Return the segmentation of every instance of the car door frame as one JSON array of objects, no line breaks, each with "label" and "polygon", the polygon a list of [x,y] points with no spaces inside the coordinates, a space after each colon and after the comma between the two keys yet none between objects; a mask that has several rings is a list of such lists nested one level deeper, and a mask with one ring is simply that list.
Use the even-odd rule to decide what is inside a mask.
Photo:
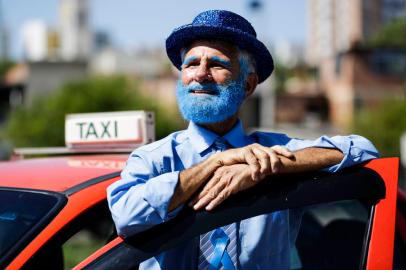
[{"label": "car door frame", "polygon": [[[362,165],[332,175],[322,176],[318,173],[306,173],[287,176],[282,176],[285,178],[290,178],[290,180],[284,182],[293,183],[291,178],[296,179],[300,175],[304,182],[308,181],[308,189],[301,192],[314,192],[310,189],[315,188],[322,192],[324,186],[329,184],[324,178],[336,181],[343,181],[343,192],[350,192],[346,185],[355,184],[354,189],[360,188],[356,191],[367,194],[369,182],[359,185],[349,182],[351,173],[362,170],[364,174],[368,171],[375,173],[381,179],[381,183],[375,182],[378,190],[376,194],[379,198],[372,207],[366,235],[364,241],[362,261],[360,265],[360,269],[392,269],[395,228],[395,219],[399,158],[381,158],[367,162]],[[146,250],[150,250],[153,245],[151,236],[155,234],[163,229],[170,230],[170,223],[179,218],[177,217],[169,222],[157,225],[146,231],[124,240],[123,238],[118,237],[94,253],[75,267],[74,269],[102,269],[99,262],[104,258],[108,258],[112,264],[124,250],[131,250],[132,247],[137,246],[141,250],[140,254]],[[213,213],[201,212],[196,214],[191,218],[197,221],[202,222],[207,225],[199,232],[209,231],[214,227],[218,227],[230,223],[228,218],[222,220],[221,216],[228,216],[232,213],[236,213],[242,205],[234,206],[240,202],[238,197],[234,201],[231,199],[227,202],[217,211],[219,215],[210,219],[217,222],[209,224],[203,221]],[[250,196],[257,200],[265,199],[253,193],[247,196]],[[362,175],[355,174],[353,179],[356,183]],[[285,194],[288,202],[289,194]],[[247,204],[247,201],[243,201],[242,204]],[[257,212],[251,216],[259,215]],[[158,254],[163,250],[154,252]],[[181,234],[176,236],[181,238]]]}]

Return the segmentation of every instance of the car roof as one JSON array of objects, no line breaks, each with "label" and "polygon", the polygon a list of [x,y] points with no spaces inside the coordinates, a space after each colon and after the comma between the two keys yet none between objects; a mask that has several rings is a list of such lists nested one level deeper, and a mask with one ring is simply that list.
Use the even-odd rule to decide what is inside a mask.
[{"label": "car roof", "polygon": [[117,154],[115,155],[92,155],[72,156],[56,157],[38,158],[10,161],[4,162],[0,162],[0,187],[16,188],[20,188],[63,192],[73,187],[98,177],[121,171],[129,154]]}]

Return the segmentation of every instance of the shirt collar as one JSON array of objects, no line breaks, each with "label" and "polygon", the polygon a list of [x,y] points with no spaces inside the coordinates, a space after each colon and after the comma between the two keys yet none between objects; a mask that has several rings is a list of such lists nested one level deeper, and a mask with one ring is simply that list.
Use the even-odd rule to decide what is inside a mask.
[{"label": "shirt collar", "polygon": [[[220,137],[220,136],[208,130],[201,126],[200,126],[193,122],[190,122],[187,131],[187,135],[192,145],[199,154],[206,150],[213,144],[216,139]],[[232,146],[236,148],[238,147],[242,147],[246,145],[252,143],[248,136],[245,135],[244,130],[242,124],[240,120],[239,120],[230,131],[222,137]]]}]

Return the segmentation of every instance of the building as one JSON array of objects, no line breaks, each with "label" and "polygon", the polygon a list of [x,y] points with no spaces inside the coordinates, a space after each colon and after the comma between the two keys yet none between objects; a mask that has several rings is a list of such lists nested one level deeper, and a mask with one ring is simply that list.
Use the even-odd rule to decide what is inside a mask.
[{"label": "building", "polygon": [[48,43],[47,45],[48,37],[48,28],[45,22],[41,20],[30,20],[23,24],[22,31],[22,36],[23,50],[24,58],[29,61],[42,61],[46,59],[48,54]]},{"label": "building", "polygon": [[88,58],[91,50],[92,45],[91,43],[92,39],[88,15],[88,2],[85,0],[60,0],[59,21],[60,45],[60,53],[61,59],[65,61],[84,60]]},{"label": "building", "polygon": [[333,125],[345,130],[351,126],[355,114],[362,108],[372,108],[381,100],[387,98],[397,98],[404,97],[404,90],[403,79],[406,74],[393,70],[390,66],[402,66],[406,68],[406,57],[402,52],[391,50],[378,50],[366,49],[361,45],[366,43],[382,26],[401,16],[406,16],[406,0],[309,0],[309,19],[307,60],[309,64],[318,68],[319,72],[319,85],[327,98],[329,106],[329,118]]},{"label": "building", "polygon": [[7,87],[6,99],[7,103],[6,105],[8,110],[21,105],[31,106],[34,100],[40,97],[49,95],[56,91],[67,82],[74,81],[78,81],[86,79],[88,75],[87,68],[87,63],[78,61],[72,62],[50,61],[34,61],[16,65],[9,70],[7,72],[4,79],[4,87]]},{"label": "building", "polygon": [[344,52],[365,41],[372,37],[381,27],[396,18],[406,16],[406,0],[308,0],[308,30],[307,59],[310,64],[318,65],[323,59],[333,57],[338,53]]}]

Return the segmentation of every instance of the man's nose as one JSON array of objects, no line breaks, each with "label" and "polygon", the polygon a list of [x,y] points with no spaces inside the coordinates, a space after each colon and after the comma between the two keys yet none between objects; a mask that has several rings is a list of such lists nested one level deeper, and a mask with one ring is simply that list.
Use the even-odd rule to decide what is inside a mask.
[{"label": "man's nose", "polygon": [[194,80],[197,82],[211,81],[213,79],[211,73],[210,74],[210,70],[207,65],[208,64],[203,63],[202,62],[196,70],[194,76]]}]

